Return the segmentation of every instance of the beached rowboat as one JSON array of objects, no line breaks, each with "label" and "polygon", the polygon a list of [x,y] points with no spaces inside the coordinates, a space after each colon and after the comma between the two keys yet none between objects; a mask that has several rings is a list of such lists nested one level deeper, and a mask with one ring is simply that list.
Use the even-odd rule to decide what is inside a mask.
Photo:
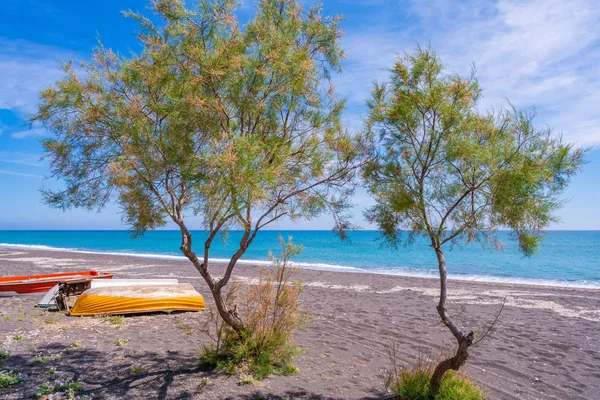
[{"label": "beached rowboat", "polygon": [[71,272],[47,274],[19,276],[12,276],[0,277],[0,292],[13,292],[19,294],[23,294],[47,292],[60,282],[72,280],[91,279],[110,279],[113,275],[109,273],[102,273],[95,271],[79,271],[77,272]]},{"label": "beached rowboat", "polygon": [[150,312],[193,311],[200,311],[205,309],[203,297],[188,283],[183,284],[131,286],[123,287],[110,287],[94,288],[87,290],[81,294],[70,311],[70,315],[77,316],[146,313]]}]

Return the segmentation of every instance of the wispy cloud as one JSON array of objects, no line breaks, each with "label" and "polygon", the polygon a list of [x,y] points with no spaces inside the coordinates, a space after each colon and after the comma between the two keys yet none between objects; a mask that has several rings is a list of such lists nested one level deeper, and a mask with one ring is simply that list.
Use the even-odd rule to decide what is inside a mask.
[{"label": "wispy cloud", "polygon": [[7,151],[0,151],[0,163],[6,163],[26,166],[31,167],[43,168],[47,165],[41,160],[41,155],[34,153],[17,152]]},{"label": "wispy cloud", "polygon": [[24,130],[16,132],[11,133],[11,137],[17,139],[22,139],[32,137],[41,137],[47,134],[46,130],[42,128],[33,128],[35,129]]},{"label": "wispy cloud", "polygon": [[8,175],[25,177],[38,179],[42,179],[44,177],[40,175],[39,175],[24,173],[6,170],[0,170],[0,174],[3,175]]},{"label": "wispy cloud", "polygon": [[39,92],[52,84],[61,77],[63,73],[59,68],[61,61],[68,61],[70,54],[63,50],[22,40],[11,40],[0,37],[0,109],[7,109],[22,115],[28,114],[34,111],[39,98]]},{"label": "wispy cloud", "polygon": [[507,97],[520,108],[535,107],[539,115],[538,122],[547,124],[564,133],[567,139],[584,144],[600,144],[600,114],[597,106],[600,100],[600,38],[600,3],[594,0],[498,0],[493,2],[481,0],[408,0],[387,5],[389,14],[403,15],[411,20],[411,24],[399,25],[390,20],[384,21],[376,27],[351,32],[343,41],[348,57],[345,74],[335,81],[340,91],[360,111],[359,104],[367,98],[373,79],[384,80],[387,76],[386,68],[391,67],[396,54],[413,49],[416,41],[422,44],[431,43],[447,65],[450,72],[467,74],[471,65],[475,64],[480,83],[484,89],[483,109],[503,107]]}]

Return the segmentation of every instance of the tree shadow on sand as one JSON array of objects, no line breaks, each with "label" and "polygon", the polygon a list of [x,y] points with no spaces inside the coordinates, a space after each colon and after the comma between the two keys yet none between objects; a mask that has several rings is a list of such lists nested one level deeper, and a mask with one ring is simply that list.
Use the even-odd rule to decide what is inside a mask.
[{"label": "tree shadow on sand", "polygon": [[[347,400],[342,397],[334,397],[317,394],[305,391],[293,390],[289,390],[283,395],[277,395],[270,393],[266,393],[261,391],[257,391],[248,395],[240,395],[235,397],[236,400],[256,400],[260,399],[277,400],[295,399],[310,400]],[[373,395],[360,398],[360,400],[389,400],[396,399],[398,395],[372,390]]]},{"label": "tree shadow on sand", "polygon": [[[84,384],[85,390],[77,394],[95,399],[127,399],[131,398],[150,399],[211,399],[215,398],[251,400],[262,399],[276,400],[291,399],[316,400],[342,400],[344,399],[301,390],[288,390],[284,395],[262,392],[258,390],[248,394],[227,395],[230,389],[236,385],[238,378],[213,371],[197,365],[197,358],[177,351],[168,351],[164,353],[130,351],[125,348],[102,351],[56,343],[42,344],[24,354],[12,356],[5,363],[5,368],[16,369],[27,375],[26,381],[18,386],[0,390],[0,398],[5,394],[10,399],[36,398],[35,392],[42,383],[49,383],[58,378],[65,380],[79,380]],[[391,398],[388,394],[372,390],[373,395],[365,397],[361,400],[378,400]],[[211,382],[218,379],[215,383],[205,386],[201,384],[203,380]],[[49,375],[50,368],[56,371]]]},{"label": "tree shadow on sand", "polygon": [[[89,396],[95,399],[110,398],[153,398],[162,399],[173,398],[184,399],[202,395],[203,390],[209,390],[198,385],[203,378],[214,379],[223,375],[196,365],[196,358],[177,352],[169,352],[162,354],[151,352],[130,352],[123,350],[124,355],[115,357],[115,352],[110,350],[106,352],[51,343],[46,345],[38,346],[29,353],[10,357],[3,365],[9,369],[15,369],[27,375],[26,382],[3,392],[8,396],[12,394],[14,398],[36,398],[35,392],[41,384],[60,378],[81,381],[86,389],[78,395]],[[178,377],[184,378],[176,382],[174,393],[169,392]],[[49,375],[49,369],[56,370]],[[20,395],[14,397],[17,389]],[[184,379],[187,375],[191,379]]]}]

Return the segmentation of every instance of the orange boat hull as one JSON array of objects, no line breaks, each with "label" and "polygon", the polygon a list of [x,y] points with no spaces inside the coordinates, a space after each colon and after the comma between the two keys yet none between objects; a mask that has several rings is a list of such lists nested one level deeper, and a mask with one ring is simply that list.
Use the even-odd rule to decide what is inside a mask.
[{"label": "orange boat hull", "polygon": [[205,309],[204,298],[189,284],[151,285],[124,287],[115,287],[93,288],[86,291],[80,295],[70,312],[71,316],[82,316],[160,312],[183,311],[201,311]]},{"label": "orange boat hull", "polygon": [[15,292],[19,294],[23,294],[47,292],[58,283],[71,280],[92,279],[110,279],[114,276],[109,273],[102,273],[95,271],[79,271],[73,272],[47,274],[0,277],[0,292]]}]

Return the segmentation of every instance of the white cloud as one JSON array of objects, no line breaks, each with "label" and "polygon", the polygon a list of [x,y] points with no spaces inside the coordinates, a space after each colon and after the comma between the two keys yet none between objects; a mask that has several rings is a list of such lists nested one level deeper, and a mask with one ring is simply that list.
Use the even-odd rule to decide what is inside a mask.
[{"label": "white cloud", "polygon": [[39,99],[39,92],[50,85],[63,76],[63,72],[59,68],[61,62],[69,60],[70,56],[67,52],[47,46],[37,44],[22,40],[11,40],[0,38],[0,109],[7,109],[20,114],[28,114],[34,112]]},{"label": "white cloud", "polygon": [[7,163],[27,166],[32,167],[38,167],[40,168],[45,167],[45,163],[41,159],[42,156],[40,154],[19,152],[7,151],[0,151],[0,163]]},{"label": "white cloud", "polygon": [[39,137],[43,136],[47,133],[45,129],[41,128],[35,128],[33,129],[25,130],[12,133],[11,132],[11,137],[17,139],[22,139],[30,137]]},{"label": "white cloud", "polygon": [[484,90],[483,109],[503,107],[506,97],[520,108],[535,107],[538,112],[538,123],[553,126],[564,133],[566,138],[585,145],[600,144],[600,114],[598,108],[600,97],[600,27],[600,2],[593,0],[499,0],[492,2],[480,0],[406,0],[389,7],[389,13],[409,13],[413,23],[410,27],[381,22],[378,27],[353,31],[341,42],[347,50],[348,60],[344,75],[335,79],[339,90],[358,109],[368,96],[374,79],[385,80],[396,54],[414,49],[416,41],[423,45],[430,42],[447,65],[449,71],[467,75],[472,64],[476,65],[478,78]]},{"label": "white cloud", "polygon": [[0,170],[0,174],[7,175],[17,176],[33,178],[40,179],[44,178],[40,175],[37,175],[25,173],[16,172],[7,170]]}]

